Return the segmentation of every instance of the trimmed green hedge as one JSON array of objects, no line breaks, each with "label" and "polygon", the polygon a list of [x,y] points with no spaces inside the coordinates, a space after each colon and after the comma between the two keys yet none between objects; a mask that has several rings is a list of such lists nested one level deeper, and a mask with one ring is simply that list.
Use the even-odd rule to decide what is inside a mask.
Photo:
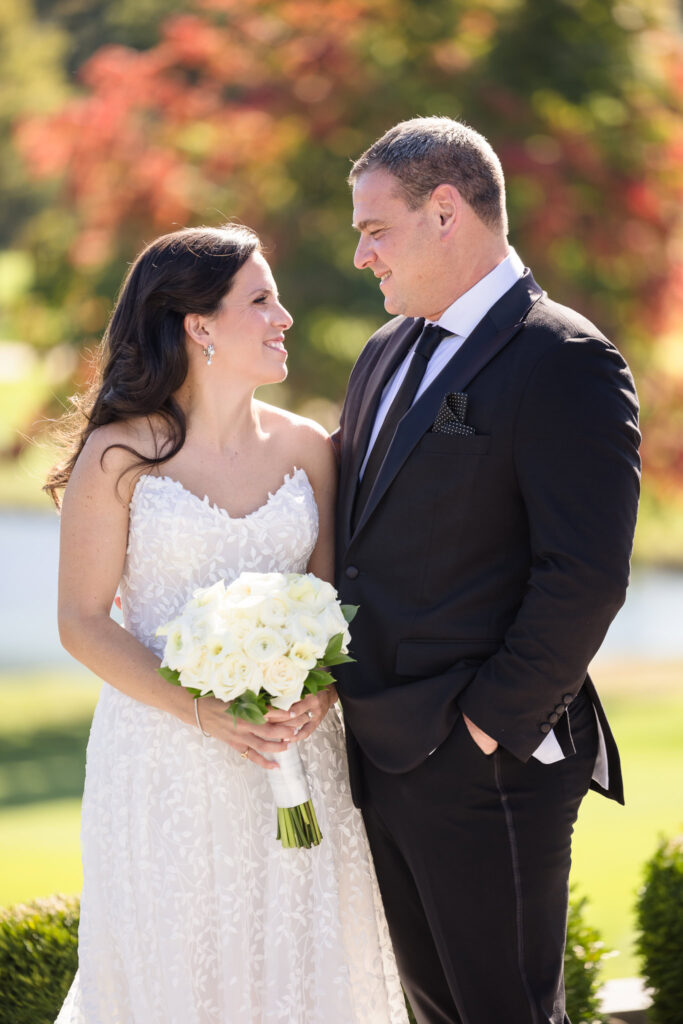
[{"label": "trimmed green hedge", "polygon": [[[75,897],[55,896],[51,898],[0,911],[0,991],[3,995],[0,1004],[0,1024],[52,1024],[66,995],[77,967],[77,938],[80,901]],[[598,982],[597,975],[604,951],[596,931],[584,923],[583,910],[586,899],[570,902],[565,969],[568,1012],[574,1024],[592,1024],[605,1020],[599,1015],[596,993]]]},{"label": "trimmed green hedge", "polygon": [[645,866],[645,883],[639,894],[636,906],[636,913],[639,932],[636,947],[643,960],[643,973],[648,986],[653,988],[653,1004],[649,1012],[649,1019],[658,1024],[679,1024],[683,1019],[683,834],[667,840],[662,839],[655,853]]},{"label": "trimmed green hedge", "polygon": [[52,1024],[66,995],[77,967],[77,938],[79,915],[79,898],[56,895],[48,899],[0,910],[0,1024]]},{"label": "trimmed green hedge", "polygon": [[566,1011],[573,1024],[602,1024],[607,1019],[600,1011],[597,992],[600,984],[599,974],[602,960],[606,957],[606,950],[597,930],[585,922],[583,914],[587,899],[584,897],[570,901],[569,907],[564,967],[566,999]]}]

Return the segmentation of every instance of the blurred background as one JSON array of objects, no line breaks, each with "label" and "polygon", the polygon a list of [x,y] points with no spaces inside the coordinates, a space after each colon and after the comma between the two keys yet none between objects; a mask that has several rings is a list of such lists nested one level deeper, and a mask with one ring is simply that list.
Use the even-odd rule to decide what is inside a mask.
[{"label": "blurred background", "polygon": [[638,974],[632,910],[644,863],[660,835],[683,829],[683,686],[683,45],[681,13],[674,0],[158,0],[4,0],[0,14],[0,561],[0,905],[80,888],[79,817],[85,745],[98,682],[60,651],[55,624],[58,519],[40,487],[51,458],[47,426],[91,374],[91,361],[127,266],[144,242],[178,227],[238,218],[262,233],[284,302],[296,319],[288,338],[290,377],[264,397],[334,427],[349,371],[367,336],[386,318],[374,281],[352,269],[355,240],[346,178],[351,160],[394,122],[417,115],[439,114],[462,118],[485,134],[501,157],[507,180],[512,243],[552,298],[582,310],[624,351],[636,377],[642,408],[643,494],[630,595],[592,669],[623,750],[628,803],[625,809],[589,795],[577,827],[573,876],[578,895],[588,896],[587,916],[617,955],[604,964],[607,978]]}]

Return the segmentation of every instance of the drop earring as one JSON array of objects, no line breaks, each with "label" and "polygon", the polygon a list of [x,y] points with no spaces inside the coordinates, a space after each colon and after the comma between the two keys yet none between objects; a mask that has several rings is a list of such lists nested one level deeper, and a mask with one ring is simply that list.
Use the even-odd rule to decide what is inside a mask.
[{"label": "drop earring", "polygon": [[210,367],[215,352],[215,348],[212,342],[207,346],[202,349],[204,356],[206,357],[207,363]]}]

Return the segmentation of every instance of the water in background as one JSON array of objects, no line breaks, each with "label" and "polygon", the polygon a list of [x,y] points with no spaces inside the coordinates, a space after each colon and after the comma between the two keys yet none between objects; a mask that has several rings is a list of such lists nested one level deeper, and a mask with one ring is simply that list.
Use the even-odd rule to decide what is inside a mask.
[{"label": "water in background", "polygon": [[[59,644],[56,622],[59,520],[56,515],[25,512],[0,512],[0,668],[52,665],[63,667],[76,664]],[[624,606],[611,626],[598,658],[637,657],[660,659],[683,657],[683,573],[652,569],[636,569]]]}]

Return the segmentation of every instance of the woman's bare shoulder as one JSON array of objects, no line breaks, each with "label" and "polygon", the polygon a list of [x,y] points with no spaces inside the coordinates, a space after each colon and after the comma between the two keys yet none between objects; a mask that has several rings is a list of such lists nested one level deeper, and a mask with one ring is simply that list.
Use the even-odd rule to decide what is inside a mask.
[{"label": "woman's bare shoulder", "polygon": [[335,465],[334,451],[331,439],[326,429],[314,420],[280,408],[259,403],[259,409],[262,427],[281,445],[290,465],[305,469],[311,479],[315,476],[319,479],[332,473]]},{"label": "woman's bare shoulder", "polygon": [[89,436],[77,460],[74,472],[77,478],[86,477],[95,480],[101,475],[112,480],[121,499],[127,501],[141,471],[140,460],[158,457],[167,437],[162,420],[156,422],[148,417],[137,417],[107,424],[96,428]]},{"label": "woman's bare shoulder", "polygon": [[329,441],[329,434],[321,424],[311,418],[305,417],[282,408],[258,402],[259,413],[262,425],[265,430],[277,438],[295,440],[299,439],[323,446]]}]

